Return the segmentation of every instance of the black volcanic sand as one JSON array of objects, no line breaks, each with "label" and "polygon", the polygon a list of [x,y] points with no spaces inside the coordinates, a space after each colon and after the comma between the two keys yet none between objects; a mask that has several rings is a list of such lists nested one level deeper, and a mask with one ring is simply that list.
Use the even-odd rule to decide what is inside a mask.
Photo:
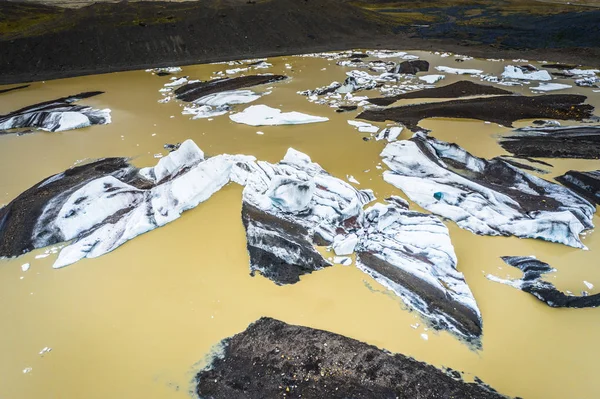
[{"label": "black volcanic sand", "polygon": [[502,96],[419,104],[375,110],[367,110],[358,115],[356,119],[362,119],[379,122],[383,122],[389,120],[401,123],[412,130],[417,130],[419,121],[426,118],[440,117],[445,118],[467,118],[487,121],[510,127],[513,122],[522,119],[548,118],[553,119],[581,121],[591,117],[594,107],[583,103],[587,97],[580,95],[543,95],[541,96]]},{"label": "black volcanic sand", "polygon": [[199,82],[187,84],[175,90],[176,98],[188,102],[192,102],[205,96],[226,91],[236,90],[249,87],[280,81],[286,79],[286,76],[278,75],[250,75],[241,77],[216,79],[204,82]]},{"label": "black volcanic sand", "polygon": [[468,81],[460,81],[444,86],[415,91],[388,97],[375,98],[367,99],[370,103],[381,106],[387,106],[399,100],[404,99],[431,98],[455,98],[484,95],[508,95],[513,94],[512,92],[491,86],[479,84]]},{"label": "black volcanic sand", "polygon": [[600,170],[584,172],[576,171],[571,170],[564,174],[555,178],[558,181],[584,197],[593,203],[600,205]]},{"label": "black volcanic sand", "polygon": [[553,128],[518,129],[516,134],[504,137],[499,141],[500,145],[507,151],[519,157],[567,158],[596,159],[600,159],[600,126],[579,126],[577,127]]},{"label": "black volcanic sand", "polygon": [[223,341],[224,351],[223,356],[215,356],[209,366],[197,374],[195,390],[199,397],[215,399],[268,398],[282,397],[291,398],[350,398],[354,399],[391,398],[452,398],[471,399],[505,398],[486,386],[474,383],[468,383],[453,377],[434,367],[400,354],[391,354],[375,347],[337,334],[311,328],[291,325],[269,318],[262,318],[249,326],[245,331]]},{"label": "black volcanic sand", "polygon": [[[597,28],[600,10],[572,5],[545,4],[532,0],[507,1],[479,0],[477,4],[467,5],[463,1],[453,0],[436,3],[405,0],[401,2],[351,2],[344,0],[269,0],[248,2],[244,0],[205,0],[181,2],[138,2],[98,3],[78,9],[67,9],[30,3],[0,1],[0,80],[0,84],[155,67],[212,62],[227,60],[359,48],[390,48],[452,51],[477,57],[545,59],[559,62],[592,65],[600,63],[600,32]],[[399,19],[388,10],[395,7],[404,16]]]}]

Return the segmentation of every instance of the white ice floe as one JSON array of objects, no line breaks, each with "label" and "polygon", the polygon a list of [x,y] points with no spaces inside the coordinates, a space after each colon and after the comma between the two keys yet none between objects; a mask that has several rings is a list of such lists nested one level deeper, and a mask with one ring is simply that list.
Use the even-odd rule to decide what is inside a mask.
[{"label": "white ice floe", "polygon": [[232,69],[228,69],[224,72],[229,75],[237,74],[239,73],[248,71],[248,68],[234,68]]},{"label": "white ice floe", "polygon": [[28,271],[30,268],[30,263],[26,263],[22,265],[21,266],[21,270],[24,272]]},{"label": "white ice floe", "polygon": [[185,106],[182,112],[183,115],[193,115],[192,119],[197,119],[208,118],[222,115],[228,113],[231,109],[231,105],[245,104],[255,101],[268,93],[259,94],[251,90],[234,90],[232,91],[227,91],[206,95],[195,100],[191,105]]},{"label": "white ice floe", "polygon": [[592,288],[593,290],[594,286],[593,284],[589,282],[584,280],[583,282],[586,287],[591,290]]},{"label": "white ice floe", "polygon": [[160,73],[175,73],[183,71],[181,67],[163,67],[165,68],[160,68],[146,69],[145,72]]},{"label": "white ice floe", "polygon": [[352,183],[359,185],[360,183],[355,177],[351,175],[347,175],[346,177],[349,182]]},{"label": "white ice floe", "polygon": [[394,127],[390,127],[383,129],[377,134],[376,138],[377,142],[384,139],[390,142],[396,141],[402,132],[404,127],[400,126],[396,126]]},{"label": "white ice floe", "polygon": [[[234,182],[245,186],[242,193],[242,217],[245,227],[252,272],[258,271],[279,284],[296,282],[299,275],[331,265],[317,250],[316,246],[331,246],[336,254],[335,263],[350,265],[352,260],[346,256],[356,252],[358,267],[398,295],[433,324],[469,338],[480,336],[481,323],[478,309],[461,273],[456,270],[456,257],[445,226],[437,217],[408,210],[408,203],[400,197],[388,198],[388,205],[376,204],[364,211],[364,206],[375,199],[372,190],[359,190],[348,183],[327,173],[307,155],[290,148],[280,162],[273,164],[242,155],[218,155],[207,158],[192,140],[187,140],[152,167],[140,169],[128,166],[112,174],[107,174],[62,192],[48,201],[34,228],[32,240],[35,247],[45,246],[58,240],[71,242],[61,250],[53,267],[60,268],[82,259],[104,255],[137,236],[176,220],[185,211],[196,207],[229,182]],[[45,252],[52,253],[61,248],[53,247]]]},{"label": "white ice floe", "polygon": [[515,66],[509,65],[504,67],[504,71],[501,76],[506,79],[530,80],[537,81],[548,81],[553,80],[549,72],[545,70],[540,70],[530,71],[526,69]]},{"label": "white ice floe", "polygon": [[94,109],[90,107],[74,106],[59,106],[52,108],[50,106],[37,109],[33,108],[25,112],[4,118],[0,117],[0,131],[18,128],[34,127],[44,131],[53,132],[59,132],[77,129],[91,126],[96,124],[101,125],[111,123],[111,109]]},{"label": "white ice floe", "polygon": [[427,341],[428,339],[428,334],[424,333],[420,333],[422,334],[420,335],[423,340]]},{"label": "white ice floe", "polygon": [[28,367],[22,370],[24,371],[21,371],[25,374],[27,374],[31,372],[32,370],[32,368],[30,367]]},{"label": "white ice floe", "polygon": [[336,255],[340,256],[349,255],[353,253],[355,249],[358,244],[358,236],[353,233],[346,236],[342,235],[335,235],[332,246],[334,251]]},{"label": "white ice floe", "polygon": [[434,84],[439,81],[445,78],[445,75],[433,74],[435,75],[427,75],[418,77],[420,81],[421,80],[424,81],[429,84]]},{"label": "white ice floe", "polygon": [[568,74],[575,75],[573,76],[580,77],[592,77],[596,76],[596,74],[600,73],[600,70],[596,69],[579,69],[575,68],[577,69],[572,69],[564,71]]},{"label": "white ice floe", "polygon": [[450,74],[467,75],[478,75],[483,73],[483,71],[482,70],[474,69],[467,69],[455,68],[444,66],[436,66],[435,69],[441,72],[450,73]]},{"label": "white ice floe", "polygon": [[172,80],[172,81],[165,84],[164,87],[168,87],[167,88],[171,87],[180,86],[184,84],[188,83],[188,79],[185,77],[180,77],[182,78]]},{"label": "white ice floe", "polygon": [[[48,234],[62,237],[64,241],[76,239],[61,251],[53,267],[58,268],[66,266],[84,258],[93,258],[108,253],[132,238],[177,219],[181,213],[198,205],[230,181],[232,170],[237,162],[252,161],[252,157],[221,155],[204,160],[202,151],[190,140],[183,143],[180,148],[161,159],[155,167],[140,170],[140,174],[156,185],[146,190],[137,188],[110,175],[93,180],[69,195],[64,201],[53,220],[43,225],[36,225],[34,232],[35,239],[42,242]],[[56,212],[51,201],[44,212]],[[40,220],[46,220],[43,214]]]},{"label": "white ice floe", "polygon": [[359,132],[364,133],[375,133],[379,131],[378,127],[365,122],[358,121],[352,120],[348,120],[347,123],[357,128]]},{"label": "white ice floe", "polygon": [[335,256],[333,259],[333,263],[336,264],[341,264],[345,266],[349,266],[352,264],[352,260],[350,257],[342,256]]},{"label": "white ice floe", "polygon": [[328,121],[329,119],[325,117],[314,116],[297,112],[282,112],[281,110],[264,105],[256,105],[246,108],[244,111],[230,115],[230,119],[235,122],[252,126],[264,126],[313,123],[324,122]]},{"label": "white ice floe", "polygon": [[575,80],[575,84],[578,86],[585,87],[598,87],[599,84],[600,86],[600,77],[590,76],[589,77],[585,77]]},{"label": "white ice floe", "polygon": [[571,85],[555,83],[539,83],[539,85],[535,87],[531,87],[529,88],[533,91],[541,91],[545,92],[550,91],[554,91],[567,89],[572,87]]},{"label": "white ice floe", "polygon": [[203,119],[210,118],[218,116],[223,115],[229,112],[229,108],[222,108],[207,106],[205,105],[201,106],[197,106],[191,105],[193,106],[185,106],[182,112],[183,115],[193,115],[191,119]]},{"label": "white ice floe", "polygon": [[[388,205],[378,203],[365,210],[365,235],[362,236],[357,248],[357,266],[403,299],[406,304],[416,310],[434,325],[445,327],[461,336],[477,337],[481,330],[481,316],[473,295],[466,283],[463,274],[456,270],[457,260],[446,226],[436,216],[408,210],[408,204],[400,197],[388,198]],[[430,306],[433,298],[445,298],[436,306]]]},{"label": "white ice floe", "polygon": [[43,356],[43,355],[52,351],[52,348],[48,347],[44,347],[39,353],[39,355]]},{"label": "white ice floe", "polygon": [[[513,235],[524,238],[538,238],[579,248],[585,248],[579,236],[583,231],[593,228],[592,217],[596,209],[586,200],[564,187],[529,174],[498,159],[489,161],[473,156],[457,145],[443,142],[417,133],[412,139],[388,144],[381,155],[390,170],[383,173],[385,180],[405,192],[409,198],[425,209],[454,221],[460,227],[480,235]],[[445,160],[451,161],[452,167],[448,167]]]}]

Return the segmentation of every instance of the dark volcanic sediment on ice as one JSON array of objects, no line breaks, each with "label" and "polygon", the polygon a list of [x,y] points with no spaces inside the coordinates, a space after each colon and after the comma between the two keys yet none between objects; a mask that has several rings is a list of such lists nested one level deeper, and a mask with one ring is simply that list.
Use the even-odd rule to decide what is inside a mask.
[{"label": "dark volcanic sediment on ice", "polygon": [[52,200],[58,213],[61,204],[67,200],[69,195],[95,179],[109,175],[121,176],[126,180],[130,180],[136,172],[129,164],[126,158],[107,158],[83,165],[74,167],[63,172],[45,179],[21,194],[7,205],[0,209],[0,257],[7,257],[18,256],[33,249],[55,244],[64,241],[63,237],[51,236],[42,244],[35,245],[34,230],[39,223],[39,219],[48,205]]},{"label": "dark volcanic sediment on ice", "polygon": [[245,331],[223,341],[223,355],[213,357],[210,366],[196,374],[195,391],[200,397],[218,399],[291,397],[289,398],[351,398],[355,399],[388,398],[439,398],[488,399],[505,397],[479,384],[465,382],[451,377],[439,369],[400,354],[392,354],[365,343],[330,332],[299,326],[290,325],[270,318],[262,318],[249,326]]},{"label": "dark volcanic sediment on ice", "polygon": [[419,104],[375,110],[367,110],[358,115],[356,119],[362,119],[380,122],[391,120],[401,123],[412,130],[418,129],[418,124],[420,120],[433,117],[454,118],[467,118],[488,121],[510,127],[517,120],[524,119],[547,118],[565,120],[575,120],[580,121],[591,117],[594,107],[583,103],[587,97],[582,95],[543,95],[541,96],[502,96]]},{"label": "dark volcanic sediment on ice", "polygon": [[516,156],[523,157],[566,158],[600,159],[600,126],[571,126],[569,127],[524,128],[516,130],[516,134],[502,138],[499,143],[506,151],[510,152]]},{"label": "dark volcanic sediment on ice", "polygon": [[[44,130],[51,132],[67,130],[99,124],[105,124],[110,122],[110,110],[97,110],[88,106],[72,104],[83,99],[92,97],[104,93],[99,91],[86,92],[75,95],[48,101],[28,106],[4,115],[0,115],[0,135],[15,132],[9,130],[14,129],[34,128]],[[8,90],[20,89],[27,86],[23,86]]]},{"label": "dark volcanic sediment on ice", "polygon": [[202,97],[217,93],[260,85],[280,81],[286,79],[286,76],[278,75],[250,75],[241,77],[216,79],[203,82],[189,83],[175,90],[175,94],[178,99],[188,102],[192,102]]},{"label": "dark volcanic sediment on ice", "polygon": [[472,96],[487,95],[509,95],[514,93],[488,85],[483,85],[468,81],[460,81],[444,86],[410,92],[393,96],[367,99],[370,103],[381,106],[387,106],[399,100],[404,99],[431,98],[456,98]]},{"label": "dark volcanic sediment on ice", "polygon": [[564,174],[555,178],[558,181],[584,197],[590,201],[599,205],[600,205],[600,170],[584,172],[576,171],[571,170]]},{"label": "dark volcanic sediment on ice", "polygon": [[557,289],[552,283],[542,280],[542,275],[556,271],[549,265],[533,257],[517,256],[505,256],[501,259],[506,263],[523,271],[523,276],[517,280],[505,280],[494,276],[488,275],[489,279],[515,287],[534,296],[539,300],[544,302],[551,307],[560,308],[592,308],[600,306],[600,294],[577,296],[563,293]]}]

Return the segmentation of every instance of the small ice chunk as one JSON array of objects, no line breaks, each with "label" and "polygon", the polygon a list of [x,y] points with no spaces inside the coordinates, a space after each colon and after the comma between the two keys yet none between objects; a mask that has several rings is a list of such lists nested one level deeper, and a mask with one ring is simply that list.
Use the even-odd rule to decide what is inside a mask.
[{"label": "small ice chunk", "polygon": [[349,255],[353,253],[355,248],[358,243],[358,236],[353,233],[346,236],[342,235],[337,235],[334,237],[333,246],[334,251],[338,256]]},{"label": "small ice chunk", "polygon": [[352,264],[352,260],[350,257],[340,256],[336,256],[333,258],[333,262],[336,264],[341,264],[345,266],[349,266]]},{"label": "small ice chunk", "polygon": [[35,259],[41,259],[46,257],[49,256],[49,253],[45,253],[37,255],[36,254]]},{"label": "small ice chunk", "polygon": [[423,340],[427,341],[428,339],[428,334],[424,333],[423,333],[420,335]]},{"label": "small ice chunk", "polygon": [[530,80],[541,81],[548,81],[552,80],[552,78],[548,71],[544,70],[534,71],[525,71],[521,68],[510,65],[505,66],[504,71],[501,76],[506,79]]},{"label": "small ice chunk", "polygon": [[589,282],[584,280],[583,282],[586,286],[589,290],[590,288],[590,290],[594,288],[594,285],[593,284]]},{"label": "small ice chunk", "polygon": [[539,91],[545,91],[543,92],[551,91],[567,89],[572,87],[571,85],[555,83],[540,83],[537,87],[533,87],[529,88],[532,90]]},{"label": "small ice chunk", "polygon": [[27,368],[23,369],[23,373],[26,374],[30,373],[32,370],[32,368],[30,367],[25,367]]},{"label": "small ice chunk", "polygon": [[368,123],[352,120],[349,120],[346,122],[351,125],[357,127],[359,132],[366,133],[375,133],[380,129],[376,126],[372,125]]},{"label": "small ice chunk", "polygon": [[164,86],[166,87],[170,87],[179,86],[184,84],[188,82],[188,80],[186,77],[182,77],[182,78],[177,79],[165,84]]},{"label": "small ice chunk", "polygon": [[297,112],[283,112],[279,109],[274,108],[264,105],[255,105],[247,108],[244,111],[230,115],[230,119],[235,122],[252,126],[266,126],[296,124],[302,124],[324,122],[328,121],[329,119],[325,117],[314,116]]},{"label": "small ice chunk", "polygon": [[49,352],[52,351],[52,348],[48,347],[44,347],[38,354],[43,356],[44,354]]},{"label": "small ice chunk", "polygon": [[430,75],[420,76],[419,79],[420,80],[424,81],[429,84],[433,84],[445,78],[445,75],[442,75],[436,74],[434,75]]},{"label": "small ice chunk", "polygon": [[444,66],[436,66],[435,69],[441,72],[446,72],[446,73],[462,75],[466,74],[471,75],[478,75],[483,73],[483,71],[482,70],[474,69],[465,69],[455,68]]},{"label": "small ice chunk", "polygon": [[25,272],[29,270],[30,268],[30,263],[26,263],[22,265],[21,264],[21,268],[23,272]]},{"label": "small ice chunk", "polygon": [[352,175],[347,175],[347,180],[352,183],[356,184],[360,184],[360,182]]},{"label": "small ice chunk", "polygon": [[256,134],[259,135],[264,135],[264,132],[260,131],[257,131]]},{"label": "small ice chunk", "polygon": [[418,323],[413,324],[409,325],[414,329],[416,329],[421,325]]}]

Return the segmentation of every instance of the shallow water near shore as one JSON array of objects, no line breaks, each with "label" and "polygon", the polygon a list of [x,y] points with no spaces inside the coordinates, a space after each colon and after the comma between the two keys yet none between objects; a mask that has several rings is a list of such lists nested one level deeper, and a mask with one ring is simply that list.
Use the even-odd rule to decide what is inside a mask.
[{"label": "shallow water near shore", "polygon": [[[564,291],[598,293],[584,285],[584,279],[600,288],[600,235],[592,230],[584,238],[588,252],[540,240],[478,236],[447,222],[459,267],[476,299],[483,317],[482,350],[476,351],[446,332],[439,332],[427,327],[416,313],[408,311],[401,301],[357,268],[336,265],[303,277],[297,285],[279,286],[259,275],[251,278],[241,215],[241,187],[232,183],[174,222],[140,236],[100,258],[83,260],[60,270],[51,269],[56,255],[37,259],[43,248],[14,259],[0,260],[0,320],[4,321],[0,343],[0,398],[189,398],[196,366],[219,340],[237,333],[262,316],[342,334],[441,367],[464,371],[470,381],[475,375],[505,395],[527,398],[591,398],[600,396],[600,382],[595,376],[595,361],[600,355],[600,309],[553,309],[524,292],[487,280],[485,274],[518,277],[521,273],[502,262],[500,255],[534,255],[558,270],[546,279]],[[349,69],[323,58],[289,56],[267,59],[273,67],[252,72],[290,75],[291,79],[268,85],[273,91],[251,104],[233,106],[237,112],[256,104],[330,118],[328,122],[302,125],[253,127],[232,122],[227,115],[195,120],[181,114],[182,104],[175,100],[162,104],[159,91],[170,79],[142,71],[125,72],[33,83],[29,88],[0,95],[0,115],[38,102],[98,89],[106,93],[80,102],[89,106],[112,109],[112,124],[62,132],[0,136],[0,204],[5,204],[36,183],[81,161],[114,156],[130,156],[136,166],[153,166],[157,161],[153,154],[167,154],[162,145],[192,139],[208,155],[245,153],[270,162],[278,162],[290,146],[307,154],[331,174],[342,179],[351,174],[361,183],[356,187],[373,189],[378,200],[403,193],[383,180],[380,155],[386,143],[370,139],[347,123],[357,112],[336,113],[334,108],[310,102],[296,92],[343,81]],[[513,129],[474,120],[430,119],[420,122],[435,138],[459,144],[475,155],[486,158],[506,154],[496,140]],[[521,65],[510,60],[496,62],[473,59],[458,63],[453,58],[413,50],[409,52],[432,63],[429,74],[437,74],[433,67],[475,68],[499,76],[505,65]],[[554,166],[547,175],[538,175],[549,180],[570,170],[600,169],[599,160],[543,159]],[[235,65],[215,64],[188,66],[176,75],[204,80]],[[556,93],[583,93],[599,114],[600,94],[559,78],[552,83],[569,83],[574,87]],[[464,79],[480,82],[468,75],[447,75],[437,86]],[[532,95],[527,85],[501,88]],[[408,139],[413,134],[405,128],[399,139]],[[30,262],[32,267],[24,273],[20,265]],[[365,91],[356,95],[379,96],[376,92]],[[518,121],[515,126],[527,126],[532,121]],[[425,101],[401,100],[398,105]],[[52,351],[38,354],[47,346]],[[381,128],[389,123],[373,123]],[[593,224],[600,225],[597,214]]]}]

